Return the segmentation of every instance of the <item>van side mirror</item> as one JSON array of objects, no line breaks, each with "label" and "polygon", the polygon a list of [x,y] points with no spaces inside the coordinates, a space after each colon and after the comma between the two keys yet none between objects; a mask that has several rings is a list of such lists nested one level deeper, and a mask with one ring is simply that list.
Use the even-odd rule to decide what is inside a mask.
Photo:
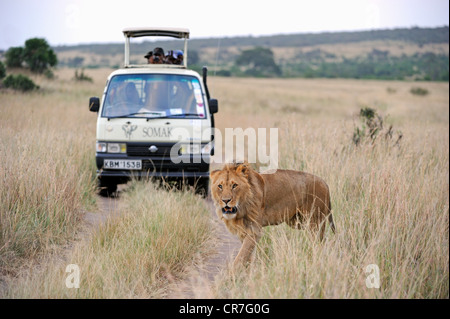
[{"label": "van side mirror", "polygon": [[216,99],[210,99],[209,102],[209,109],[211,114],[217,113],[218,111],[218,100]]},{"label": "van side mirror", "polygon": [[99,110],[99,104],[100,106],[99,98],[97,97],[91,97],[89,101],[89,110],[92,112],[98,112]]}]

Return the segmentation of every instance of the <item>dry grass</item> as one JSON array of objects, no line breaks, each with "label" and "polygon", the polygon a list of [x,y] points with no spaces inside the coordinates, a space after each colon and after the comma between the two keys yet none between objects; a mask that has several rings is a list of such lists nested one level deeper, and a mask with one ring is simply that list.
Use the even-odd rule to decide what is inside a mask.
[{"label": "dry grass", "polygon": [[[255,260],[248,270],[237,274],[223,273],[216,283],[212,297],[223,298],[449,298],[449,247],[448,243],[449,207],[449,112],[448,83],[421,83],[342,80],[229,79],[209,77],[211,95],[220,100],[220,111],[216,117],[216,124],[222,131],[228,127],[277,127],[279,131],[279,167],[304,170],[323,177],[330,185],[333,211],[338,232],[335,236],[327,230],[327,239],[322,245],[312,242],[307,232],[292,230],[284,226],[268,227],[255,255]],[[34,78],[42,88],[41,93],[17,94],[10,91],[0,92],[0,185],[1,193],[0,218],[0,268],[3,273],[17,273],[20,265],[34,260],[73,238],[79,228],[84,209],[92,204],[94,164],[95,115],[88,112],[87,103],[89,96],[101,95],[108,70],[85,71],[94,79],[94,84],[72,82],[74,70],[59,70],[55,81]],[[164,298],[168,276],[178,276],[197,253],[206,254],[210,231],[209,216],[204,201],[188,192],[169,192],[156,190],[152,184],[137,183],[124,196],[119,217],[108,222],[91,236],[75,243],[68,253],[8,279],[1,297],[60,298]],[[399,147],[381,140],[354,146],[352,137],[360,107],[376,108],[403,136]],[[67,289],[65,267],[71,263],[79,265],[81,273],[80,289]],[[381,285],[380,289],[367,289],[365,268],[369,263],[380,267]],[[428,96],[414,96],[409,92],[412,86],[428,89]]]},{"label": "dry grass", "polygon": [[[0,269],[3,275],[0,296],[6,298],[155,298],[164,296],[168,281],[182,274],[185,266],[192,262],[197,254],[206,254],[209,248],[205,246],[211,232],[210,228],[209,213],[203,200],[190,192],[170,192],[156,189],[151,183],[134,183],[121,198],[121,210],[116,219],[112,219],[89,236],[78,237],[85,209],[94,210],[95,171],[94,154],[96,116],[88,111],[88,97],[101,94],[109,70],[99,70],[87,72],[94,80],[94,84],[73,82],[74,70],[59,70],[56,80],[46,80],[40,77],[32,77],[41,87],[40,91],[29,94],[21,94],[10,91],[2,91],[0,147],[2,158],[0,169],[1,206]],[[64,285],[69,274],[65,272],[67,264],[77,264],[81,271],[80,289],[69,289]]]},{"label": "dry grass", "polygon": [[0,274],[15,273],[20,265],[34,259],[51,250],[57,244],[61,244],[73,237],[82,218],[82,210],[93,202],[94,179],[95,169],[92,160],[92,152],[95,141],[95,117],[89,116],[87,110],[86,95],[93,91],[88,85],[73,83],[62,74],[60,79],[51,81],[38,77],[32,78],[43,88],[38,92],[22,94],[11,91],[0,91],[0,190]]},{"label": "dry grass", "polygon": [[306,46],[301,48],[274,48],[274,52],[277,59],[291,59],[296,57],[301,51],[302,53],[318,50],[333,54],[340,58],[355,58],[359,56],[365,56],[374,49],[384,51],[388,51],[391,56],[399,57],[403,55],[411,56],[416,53],[422,54],[428,52],[432,52],[436,54],[448,54],[449,50],[448,46],[444,44],[429,44],[422,46],[412,43],[402,41],[380,40],[375,41],[365,41],[349,44],[326,44],[310,46]]},{"label": "dry grass", "polygon": [[[77,242],[64,259],[54,259],[43,269],[25,273],[10,286],[4,297],[11,298],[161,298],[165,296],[169,282],[181,275],[185,266],[191,263],[196,254],[206,254],[210,249],[205,245],[209,237],[211,224],[208,219],[209,213],[203,200],[191,192],[180,192],[159,190],[151,183],[135,183],[123,195],[122,203],[119,208],[120,212],[116,218],[111,218],[91,235]],[[78,290],[66,288],[66,279],[70,276],[65,271],[68,264],[76,264],[80,270],[80,281]]]},{"label": "dry grass", "polygon": [[[250,127],[279,127],[279,158],[280,168],[298,169],[313,173],[324,178],[330,186],[334,218],[337,226],[337,235],[328,231],[326,243],[321,244],[312,242],[306,231],[296,231],[284,226],[268,227],[259,245],[253,264],[243,273],[231,275],[226,273],[217,284],[214,296],[218,298],[449,298],[449,247],[448,243],[449,207],[449,137],[448,84],[342,80],[338,81],[320,80],[235,80],[214,79],[212,93],[221,100],[221,109],[215,121],[221,127],[235,126]],[[400,130],[404,136],[399,145],[381,138],[374,143],[367,142],[357,148],[352,141],[352,133],[359,120],[356,115],[362,106],[369,106],[378,110],[396,130]],[[367,289],[365,267],[370,264],[377,264],[380,270],[381,288]],[[418,97],[409,93],[411,86],[425,87],[432,93],[426,97]],[[387,87],[396,88],[394,92]]]},{"label": "dry grass", "polygon": [[[248,272],[236,278],[227,278],[218,286],[217,297],[238,298],[448,298],[449,285],[448,216],[449,207],[448,184],[448,138],[444,136],[421,140],[404,141],[400,148],[385,145],[382,140],[376,145],[367,144],[357,148],[351,145],[342,148],[343,143],[351,143],[346,136],[337,137],[319,128],[319,135],[303,132],[314,127],[289,124],[284,136],[301,142],[296,153],[287,145],[281,151],[282,156],[281,167],[309,171],[323,177],[328,181],[331,191],[333,212],[338,232],[335,236],[329,230],[325,244],[318,244],[311,241],[307,234],[281,226],[268,228],[256,255],[256,260]],[[365,266],[375,263],[380,268],[381,289],[368,289],[365,285]]]}]

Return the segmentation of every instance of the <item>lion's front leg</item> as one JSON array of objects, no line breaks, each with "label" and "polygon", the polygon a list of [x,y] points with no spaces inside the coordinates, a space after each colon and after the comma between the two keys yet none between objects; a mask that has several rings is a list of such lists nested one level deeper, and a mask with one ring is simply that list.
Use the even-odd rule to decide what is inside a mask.
[{"label": "lion's front leg", "polygon": [[242,265],[247,265],[251,260],[252,253],[260,236],[254,236],[248,235],[242,240],[242,245],[233,263],[233,269],[236,269]]}]

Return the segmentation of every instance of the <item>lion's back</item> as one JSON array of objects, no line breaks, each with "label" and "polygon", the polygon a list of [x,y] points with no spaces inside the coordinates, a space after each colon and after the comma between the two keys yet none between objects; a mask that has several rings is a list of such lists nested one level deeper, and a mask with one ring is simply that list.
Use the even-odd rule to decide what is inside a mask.
[{"label": "lion's back", "polygon": [[314,201],[315,205],[322,203],[328,206],[329,200],[329,190],[328,186],[322,178],[306,172],[290,170],[277,170],[277,172],[273,174],[262,174],[265,184],[266,207],[275,207],[285,209],[294,208],[300,206],[306,207],[312,204]]}]

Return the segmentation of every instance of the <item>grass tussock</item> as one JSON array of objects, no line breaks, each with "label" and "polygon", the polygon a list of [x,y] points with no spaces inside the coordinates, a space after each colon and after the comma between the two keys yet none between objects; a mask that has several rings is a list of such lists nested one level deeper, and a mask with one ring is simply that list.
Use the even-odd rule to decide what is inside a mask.
[{"label": "grass tussock", "polygon": [[[54,262],[43,271],[33,275],[26,275],[18,281],[8,291],[6,297],[47,298],[160,298],[165,295],[169,279],[181,276],[185,266],[192,262],[196,254],[208,252],[208,248],[205,244],[209,238],[211,225],[208,218],[209,212],[205,202],[191,192],[183,191],[167,191],[158,189],[151,183],[135,183],[124,194],[118,217],[110,219],[90,236],[78,242],[64,261]],[[66,288],[66,281],[69,274],[65,272],[67,264],[76,264],[80,270],[80,282],[78,290]]]}]

